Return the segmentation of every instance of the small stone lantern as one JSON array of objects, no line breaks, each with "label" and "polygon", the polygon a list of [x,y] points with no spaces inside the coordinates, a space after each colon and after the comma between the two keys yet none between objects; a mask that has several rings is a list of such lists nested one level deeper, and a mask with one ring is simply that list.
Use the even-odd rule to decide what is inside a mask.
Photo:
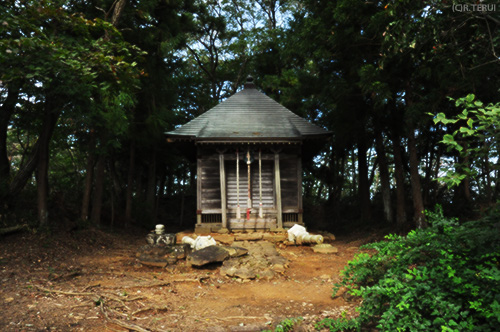
[{"label": "small stone lantern", "polygon": [[163,246],[165,245],[169,246],[177,244],[176,243],[176,238],[175,234],[167,233],[165,233],[165,228],[163,224],[160,224],[156,225],[155,230],[150,232],[147,236],[146,240],[147,240],[148,244],[153,245]]}]

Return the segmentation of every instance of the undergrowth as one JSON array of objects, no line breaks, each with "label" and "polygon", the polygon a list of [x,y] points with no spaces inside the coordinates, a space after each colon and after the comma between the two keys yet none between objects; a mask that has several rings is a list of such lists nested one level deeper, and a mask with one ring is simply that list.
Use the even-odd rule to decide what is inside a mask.
[{"label": "undergrowth", "polygon": [[500,274],[499,270],[500,250],[499,238],[500,226],[500,210],[480,220],[462,223],[443,217],[442,210],[438,207],[435,212],[427,212],[430,228],[412,231],[405,236],[389,235],[384,241],[366,245],[362,249],[373,249],[377,252],[372,255],[365,253],[358,254],[346,267],[342,272],[342,280],[334,285],[334,297],[342,287],[350,294],[362,298],[358,317],[351,320],[344,318],[323,320],[316,325],[317,329],[327,328],[331,331],[345,331],[360,330],[365,327],[375,327],[383,331],[494,331],[500,324]]},{"label": "undergrowth", "polygon": [[287,318],[283,320],[279,323],[276,326],[273,330],[264,330],[261,332],[289,332],[293,331],[297,324],[299,324],[303,321],[302,317],[298,317],[294,318]]}]

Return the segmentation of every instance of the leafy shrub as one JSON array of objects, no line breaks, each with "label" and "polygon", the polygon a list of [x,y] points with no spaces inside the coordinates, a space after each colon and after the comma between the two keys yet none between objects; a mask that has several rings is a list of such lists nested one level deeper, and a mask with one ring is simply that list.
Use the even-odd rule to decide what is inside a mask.
[{"label": "leafy shrub", "polygon": [[302,322],[303,318],[302,317],[298,317],[296,318],[287,318],[283,320],[279,323],[276,326],[274,330],[264,330],[261,332],[288,332],[293,331],[294,327],[301,322]]},{"label": "leafy shrub", "polygon": [[438,206],[435,212],[427,214],[431,225],[428,229],[411,231],[407,236],[388,235],[386,241],[365,245],[363,249],[375,249],[376,253],[371,256],[365,252],[357,255],[342,272],[342,280],[334,286],[334,296],[342,286],[352,295],[363,298],[356,323],[360,326],[374,325],[383,331],[418,331],[427,330],[450,331],[494,331],[500,324],[500,275],[499,268],[500,248],[499,239],[500,215],[499,211],[480,220],[459,224],[456,220],[443,218],[442,211]]},{"label": "leafy shrub", "polygon": [[342,332],[347,331],[353,331],[357,329],[358,329],[359,325],[358,321],[355,319],[348,319],[344,317],[343,317],[336,319],[332,319],[328,318],[323,320],[315,325],[316,329],[320,330],[326,328],[333,332],[342,331]]}]

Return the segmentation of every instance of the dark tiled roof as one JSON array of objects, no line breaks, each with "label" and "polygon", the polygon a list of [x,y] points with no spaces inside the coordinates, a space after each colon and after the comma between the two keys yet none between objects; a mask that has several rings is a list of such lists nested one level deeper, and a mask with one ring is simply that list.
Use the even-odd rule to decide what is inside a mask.
[{"label": "dark tiled roof", "polygon": [[170,138],[189,138],[199,141],[221,140],[226,141],[257,141],[276,140],[283,141],[328,136],[330,132],[303,119],[256,89],[252,83],[246,83],[244,89],[203,114],[180,127],[165,134]]}]

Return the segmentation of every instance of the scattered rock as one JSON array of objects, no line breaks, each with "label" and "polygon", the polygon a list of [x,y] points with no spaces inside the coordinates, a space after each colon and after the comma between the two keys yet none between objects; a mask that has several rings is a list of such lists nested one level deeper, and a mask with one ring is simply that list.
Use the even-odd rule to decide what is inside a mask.
[{"label": "scattered rock", "polygon": [[229,331],[232,332],[250,332],[261,331],[265,330],[270,326],[268,326],[264,324],[250,324],[248,325],[242,325],[229,327]]},{"label": "scattered rock", "polygon": [[285,242],[283,241],[287,240],[287,235],[284,233],[275,233],[277,234],[269,233],[264,233],[262,239],[266,241],[268,241],[272,243]]},{"label": "scattered rock", "polygon": [[324,242],[331,242],[335,241],[336,238],[335,235],[329,232],[324,231],[320,231],[319,234],[323,236],[324,240]]},{"label": "scattered rock", "polygon": [[240,247],[230,246],[222,246],[220,247],[228,251],[230,257],[239,257],[247,254],[248,253],[248,249]]},{"label": "scattered rock", "polygon": [[277,251],[275,245],[266,241],[252,242],[236,242],[232,245],[238,245],[248,250],[248,255],[241,257],[228,259],[223,264],[220,271],[221,274],[229,277],[236,277],[245,280],[259,278],[272,279],[276,273],[280,273],[284,272],[288,264],[288,260],[280,255]]},{"label": "scattered rock", "polygon": [[212,263],[222,262],[230,256],[229,251],[219,246],[213,245],[214,246],[209,246],[191,253],[187,257],[187,263],[192,266],[197,266],[197,267]]},{"label": "scattered rock", "polygon": [[235,240],[238,241],[255,241],[262,240],[263,236],[263,233],[259,232],[255,232],[257,233],[246,233],[236,234],[235,236]]},{"label": "scattered rock", "polygon": [[275,275],[275,272],[270,269],[266,268],[266,269],[261,270],[257,276],[259,278],[268,280],[272,279]]},{"label": "scattered rock", "polygon": [[237,269],[238,263],[236,260],[228,260],[224,262],[220,270],[220,274],[224,276],[234,277]]},{"label": "scattered rock", "polygon": [[226,234],[214,234],[213,237],[218,243],[221,243],[227,245],[231,245],[234,241],[234,235]]},{"label": "scattered rock", "polygon": [[273,255],[268,258],[268,261],[273,265],[281,265],[285,266],[288,262],[289,261],[285,258],[281,256],[279,256]]},{"label": "scattered rock", "polygon": [[278,273],[284,273],[285,271],[285,266],[282,264],[274,264],[272,267],[273,271],[277,272]]},{"label": "scattered rock", "polygon": [[242,279],[255,279],[256,275],[256,271],[249,267],[243,266],[235,270],[234,276],[238,277]]},{"label": "scattered rock", "polygon": [[227,329],[225,327],[219,326],[211,326],[206,328],[205,332],[227,332]]},{"label": "scattered rock", "polygon": [[150,266],[159,267],[164,267],[170,264],[175,264],[179,260],[186,258],[186,257],[192,249],[188,245],[184,244],[178,245],[146,245],[140,248],[136,254],[136,256],[141,264]]},{"label": "scattered rock", "polygon": [[315,253],[322,253],[327,254],[334,253],[338,253],[338,249],[329,244],[319,244],[312,247],[312,248]]},{"label": "scattered rock", "polygon": [[164,268],[169,265],[169,263],[165,261],[160,261],[158,262],[145,260],[141,260],[140,263],[143,265],[154,267],[157,267]]}]

